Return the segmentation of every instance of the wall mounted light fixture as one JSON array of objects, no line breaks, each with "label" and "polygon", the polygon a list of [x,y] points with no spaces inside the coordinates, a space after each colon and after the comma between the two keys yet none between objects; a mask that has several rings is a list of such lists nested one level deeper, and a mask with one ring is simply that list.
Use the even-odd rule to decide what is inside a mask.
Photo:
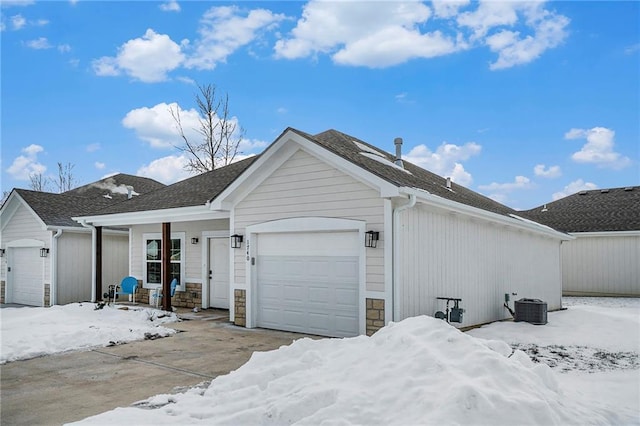
[{"label": "wall mounted light fixture", "polygon": [[0,249],[0,257],[4,257],[5,255],[5,249]]},{"label": "wall mounted light fixture", "polygon": [[241,248],[243,240],[243,236],[238,234],[235,234],[230,237],[231,247],[234,248]]},{"label": "wall mounted light fixture", "polygon": [[198,244],[199,240],[197,237],[193,237],[192,239],[191,237],[191,244]]},{"label": "wall mounted light fixture", "polygon": [[50,249],[48,248],[41,248],[40,251],[40,257],[44,257],[43,258],[48,256]]},{"label": "wall mounted light fixture", "polygon": [[379,232],[375,231],[369,231],[365,232],[365,247],[371,248],[375,248],[377,247],[377,243],[379,239]]}]

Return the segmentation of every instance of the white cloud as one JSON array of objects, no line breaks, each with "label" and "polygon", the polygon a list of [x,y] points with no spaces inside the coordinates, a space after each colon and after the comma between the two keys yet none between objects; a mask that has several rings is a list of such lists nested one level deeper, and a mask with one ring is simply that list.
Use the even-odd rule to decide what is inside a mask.
[{"label": "white cloud", "polygon": [[590,182],[586,182],[581,179],[572,182],[565,186],[563,190],[555,193],[551,196],[554,201],[560,199],[578,192],[584,190],[591,190],[599,188],[596,184]]},{"label": "white cloud", "polygon": [[314,58],[321,54],[329,55],[336,64],[376,68],[393,66],[417,58],[431,58],[450,54],[475,47],[487,46],[499,56],[490,66],[491,70],[501,69],[531,62],[547,50],[556,47],[566,38],[569,21],[566,17],[546,9],[544,2],[489,1],[471,2],[467,0],[437,1],[432,2],[433,11],[420,1],[390,2],[376,2],[373,8],[368,2],[331,2],[312,0],[304,6],[302,16],[289,34],[275,43],[276,58],[292,59],[310,57]]},{"label": "white cloud", "polygon": [[139,138],[147,142],[154,148],[171,148],[182,143],[174,120],[170,113],[170,109],[178,109],[180,113],[182,126],[186,136],[190,140],[199,140],[202,136],[196,131],[200,126],[198,113],[195,109],[185,110],[179,107],[177,103],[165,104],[167,103],[160,103],[150,108],[144,107],[132,110],[128,112],[122,121],[123,126],[134,130]]},{"label": "white cloud", "polygon": [[30,48],[38,50],[47,49],[54,47],[51,45],[46,37],[40,37],[40,38],[32,40],[25,42],[25,45]]},{"label": "white cloud", "polygon": [[61,53],[67,53],[71,51],[71,46],[68,44],[61,44],[57,46],[58,51]]},{"label": "white cloud", "polygon": [[547,168],[544,164],[539,164],[534,167],[534,174],[537,176],[547,178],[556,178],[562,175],[561,170],[559,166],[551,166]]},{"label": "white cloud", "polygon": [[505,194],[516,190],[525,189],[529,189],[534,187],[529,178],[520,175],[515,177],[513,182],[504,183],[500,183],[494,182],[490,184],[486,185],[480,185],[479,188],[480,190],[496,192],[501,194]]},{"label": "white cloud", "polygon": [[547,50],[556,47],[563,42],[567,35],[566,28],[570,22],[568,18],[545,11],[540,18],[534,18],[528,17],[533,28],[533,34],[523,35],[518,32],[503,30],[486,38],[486,43],[492,51],[498,53],[498,59],[490,65],[490,69],[494,70],[508,68],[518,65],[529,63],[538,58]]},{"label": "white cloud", "polygon": [[2,8],[6,8],[16,6],[26,6],[34,4],[36,2],[33,0],[2,0],[1,2],[0,0],[0,5]]},{"label": "white cloud", "polygon": [[186,68],[207,69],[214,69],[217,63],[226,61],[227,57],[241,47],[247,45],[259,37],[261,31],[273,29],[281,21],[286,17],[282,14],[276,14],[266,9],[254,9],[245,14],[241,9],[236,6],[211,7],[203,16],[200,22],[199,33],[200,37],[194,44],[194,51],[185,62]]},{"label": "white cloud", "polygon": [[411,149],[409,153],[402,157],[406,160],[441,176],[446,177],[451,177],[453,181],[461,185],[466,186],[470,185],[472,181],[472,177],[464,168],[461,162],[467,160],[471,157],[479,154],[481,150],[481,146],[472,141],[461,146],[446,143],[442,143],[433,153],[424,143]]},{"label": "white cloud", "polygon": [[91,62],[95,73],[100,76],[115,76],[124,73],[140,81],[149,83],[167,80],[167,73],[179,67],[184,60],[184,55],[181,50],[181,46],[176,43],[167,35],[157,33],[149,28],[142,37],[130,40],[123,44],[118,50],[118,54],[114,57],[105,56]]},{"label": "white cloud", "polygon": [[11,19],[12,29],[14,30],[18,30],[24,27],[27,23],[26,19],[21,15],[17,14],[19,15],[15,15],[10,18]]},{"label": "white cloud", "polygon": [[614,151],[615,140],[615,132],[611,129],[600,127],[596,127],[589,129],[571,129],[565,135],[565,139],[586,139],[587,142],[580,151],[574,153],[571,158],[578,163],[590,163],[604,168],[621,169],[628,166],[632,163],[631,159],[619,153]]},{"label": "white cloud", "polygon": [[444,55],[459,50],[457,37],[447,37],[441,31],[423,32],[419,29],[431,16],[431,9],[420,2],[377,2],[374,7],[365,2],[333,2],[311,1],[304,6],[303,14],[289,37],[278,41],[275,46],[276,57],[290,59],[314,56],[320,53],[332,55],[333,62],[344,65],[375,67],[385,67],[399,64],[413,58],[428,58]]},{"label": "white cloud", "polygon": [[151,178],[166,184],[171,184],[189,177],[192,175],[184,169],[188,162],[188,157],[184,154],[180,155],[171,155],[154,160],[150,163],[141,167],[137,170],[136,175]]},{"label": "white cloud", "polygon": [[459,12],[460,8],[469,4],[471,0],[432,0],[432,4],[434,12],[434,16],[441,18],[450,18],[456,16]]},{"label": "white cloud", "polygon": [[195,80],[191,79],[191,78],[183,76],[179,76],[175,79],[183,83],[191,85],[196,85],[196,84]]},{"label": "white cloud", "polygon": [[22,149],[23,155],[16,157],[11,165],[6,170],[7,173],[17,180],[29,180],[31,174],[43,174],[46,170],[46,166],[38,162],[37,155],[44,150],[43,146],[32,144]]},{"label": "white cloud", "polygon": [[86,146],[86,151],[89,152],[93,152],[97,151],[101,149],[101,147],[100,143],[93,143]]},{"label": "white cloud", "polygon": [[5,31],[6,29],[6,25],[4,21],[0,21],[0,31]]},{"label": "white cloud", "polygon": [[284,107],[280,107],[278,108],[277,108],[276,112],[279,114],[285,114],[289,111]]},{"label": "white cloud", "polygon": [[105,163],[101,162],[95,162],[94,165],[96,169],[101,170],[105,169],[106,165]]},{"label": "white cloud", "polygon": [[[240,142],[238,146],[238,153],[249,153],[261,150],[269,144],[267,142],[255,139],[249,139],[243,138]],[[246,158],[247,155],[245,155],[241,158]],[[235,161],[238,161],[237,157]]]},{"label": "white cloud", "polygon": [[636,52],[640,51],[640,43],[636,43],[627,47],[624,49],[624,53],[627,55],[631,55],[635,53]]},{"label": "white cloud", "polygon": [[180,6],[176,0],[171,0],[166,2],[159,5],[159,7],[162,11],[169,12],[178,12],[182,11]]}]

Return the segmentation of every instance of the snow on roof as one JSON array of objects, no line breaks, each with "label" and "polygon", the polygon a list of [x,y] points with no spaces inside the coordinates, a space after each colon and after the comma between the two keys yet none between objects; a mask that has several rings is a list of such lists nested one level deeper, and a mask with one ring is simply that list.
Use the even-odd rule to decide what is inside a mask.
[{"label": "snow on roof", "polygon": [[392,167],[408,174],[411,174],[411,172],[399,166],[385,157],[382,157],[377,154],[368,152],[361,152],[360,154],[366,157],[374,160],[383,164],[387,166]]}]

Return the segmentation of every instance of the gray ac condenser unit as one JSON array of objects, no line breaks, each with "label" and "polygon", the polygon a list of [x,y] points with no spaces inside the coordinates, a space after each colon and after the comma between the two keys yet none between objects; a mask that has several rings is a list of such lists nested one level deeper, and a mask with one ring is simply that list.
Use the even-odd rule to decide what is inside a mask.
[{"label": "gray ac condenser unit", "polygon": [[515,301],[515,316],[514,320],[518,322],[522,321],[537,325],[543,325],[547,323],[547,303],[537,299],[525,299],[527,298]]}]

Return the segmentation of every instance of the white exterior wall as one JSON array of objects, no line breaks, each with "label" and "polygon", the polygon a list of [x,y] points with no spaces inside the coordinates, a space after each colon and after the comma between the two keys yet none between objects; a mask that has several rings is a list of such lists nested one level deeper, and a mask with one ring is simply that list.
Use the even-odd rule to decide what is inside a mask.
[{"label": "white exterior wall", "polygon": [[596,236],[592,235],[584,236],[578,233],[572,234],[577,239],[563,243],[562,249],[563,275],[563,294],[568,295],[616,296],[640,296],[640,232],[635,235],[622,233],[617,234],[613,232]]},{"label": "white exterior wall", "polygon": [[[185,263],[185,281],[191,283],[202,283],[202,246],[205,242],[203,236],[203,232],[214,231],[229,231],[229,219],[215,219],[208,221],[179,222],[171,223],[171,233],[185,233],[185,245],[184,249]],[[143,267],[143,234],[150,233],[162,233],[162,224],[153,224],[151,225],[136,225],[132,227],[131,256],[130,274],[138,279],[142,279],[144,274]],[[199,240],[198,244],[191,244],[191,237],[197,237]]]},{"label": "white exterior wall", "polygon": [[[41,241],[44,247],[50,248],[50,244],[52,236],[51,232],[43,229],[42,223],[38,221],[31,211],[29,210],[20,202],[15,211],[9,219],[8,223],[2,223],[1,239],[2,247],[7,248],[12,241],[28,239]],[[43,284],[50,284],[50,276],[51,266],[50,261],[51,257],[43,258]],[[10,248],[5,253],[5,257],[2,258],[2,278],[7,280],[7,285],[12,285],[8,280],[6,268],[8,258],[10,255]],[[17,199],[12,202],[18,202]]]},{"label": "white exterior wall", "polygon": [[123,278],[129,275],[129,246],[128,235],[111,235],[105,234],[103,229],[102,271],[103,281],[103,288],[102,292],[106,292],[109,285],[121,282]]},{"label": "white exterior wall", "polygon": [[[302,150],[298,150],[244,199],[237,204],[232,214],[234,227],[231,232],[244,235],[247,226],[279,219],[306,217],[326,217],[351,219],[365,221],[367,229],[380,231],[380,238],[376,249],[366,249],[366,286],[367,291],[384,292],[384,280],[384,200],[380,198],[378,192]],[[235,288],[246,289],[246,243],[241,250],[234,250],[233,284]]]},{"label": "white exterior wall", "polygon": [[87,301],[91,301],[92,285],[92,236],[90,232],[85,233],[63,232],[61,236],[57,239],[57,304],[66,304],[74,302]]},{"label": "white exterior wall", "polygon": [[561,305],[560,241],[502,225],[447,212],[421,204],[399,214],[399,237],[398,255],[394,265],[398,274],[396,303],[398,319],[421,315],[433,316],[436,311],[445,309],[445,301],[438,301],[436,297],[462,298],[461,307],[465,309],[462,326],[475,325],[510,317],[509,312],[503,306],[505,293],[518,293],[511,300],[510,307],[514,307],[513,301],[523,298],[541,299],[547,303],[548,310],[559,309]]}]

